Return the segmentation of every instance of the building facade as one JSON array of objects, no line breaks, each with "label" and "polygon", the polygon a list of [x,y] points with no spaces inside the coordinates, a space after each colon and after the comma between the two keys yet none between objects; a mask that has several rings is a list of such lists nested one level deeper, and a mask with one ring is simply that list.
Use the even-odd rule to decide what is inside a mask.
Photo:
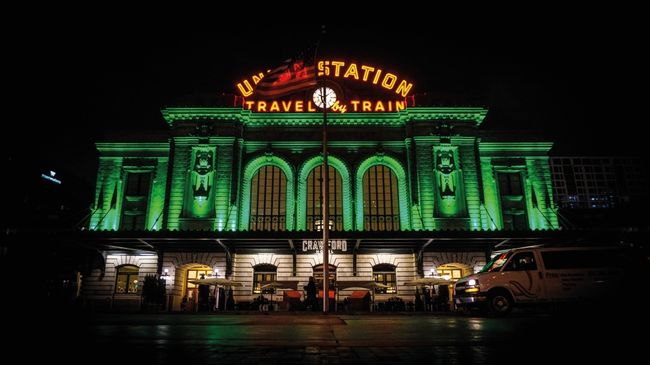
[{"label": "building facade", "polygon": [[[322,151],[323,114],[318,112],[258,112],[242,107],[171,107],[161,111],[171,130],[168,140],[96,143],[100,158],[93,214],[86,233],[102,252],[104,261],[84,278],[83,297],[93,305],[137,306],[144,276],[154,273],[166,279],[170,310],[180,310],[188,299],[196,298],[196,285],[189,280],[205,275],[226,278],[244,284],[233,288],[235,303],[248,303],[265,291],[262,286],[277,281],[294,281],[301,289],[312,275],[322,281],[323,256],[320,251]],[[478,138],[477,131],[488,111],[480,107],[410,107],[388,113],[383,106],[379,111],[328,113],[329,209],[332,248],[329,258],[331,283],[347,281],[376,282],[384,285],[374,289],[377,302],[396,297],[413,302],[417,288],[404,283],[434,273],[457,278],[481,269],[495,247],[521,238],[527,240],[538,238],[535,232],[558,229],[548,153],[551,142],[502,142]],[[352,291],[339,291],[340,301]]]}]

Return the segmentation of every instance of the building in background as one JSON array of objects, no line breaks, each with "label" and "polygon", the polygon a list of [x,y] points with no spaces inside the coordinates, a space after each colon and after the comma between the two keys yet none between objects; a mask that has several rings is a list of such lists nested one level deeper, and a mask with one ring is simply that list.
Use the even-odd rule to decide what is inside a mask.
[{"label": "building in background", "polygon": [[647,227],[643,212],[648,202],[648,187],[650,183],[647,160],[636,157],[576,156],[551,156],[551,164],[554,194],[559,211],[561,224],[567,228],[600,226],[623,227]]}]

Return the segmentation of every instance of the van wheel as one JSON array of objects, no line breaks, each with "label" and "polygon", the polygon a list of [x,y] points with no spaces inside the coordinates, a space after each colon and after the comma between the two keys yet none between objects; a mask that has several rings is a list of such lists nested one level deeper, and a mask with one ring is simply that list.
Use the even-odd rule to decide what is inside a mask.
[{"label": "van wheel", "polygon": [[500,316],[506,315],[512,311],[513,304],[513,300],[507,292],[500,291],[496,291],[489,294],[488,299],[488,307],[490,312],[495,315]]}]

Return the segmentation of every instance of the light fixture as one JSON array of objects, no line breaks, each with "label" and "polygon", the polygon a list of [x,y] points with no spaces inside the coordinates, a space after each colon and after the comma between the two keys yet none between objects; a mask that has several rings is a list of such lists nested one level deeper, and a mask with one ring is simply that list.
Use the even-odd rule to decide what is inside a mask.
[{"label": "light fixture", "polygon": [[[318,219],[314,221],[314,225],[317,231],[322,231],[323,226],[322,221],[322,219]],[[330,219],[329,221],[328,219],[329,225],[329,229],[332,230],[334,226],[334,221]]]}]

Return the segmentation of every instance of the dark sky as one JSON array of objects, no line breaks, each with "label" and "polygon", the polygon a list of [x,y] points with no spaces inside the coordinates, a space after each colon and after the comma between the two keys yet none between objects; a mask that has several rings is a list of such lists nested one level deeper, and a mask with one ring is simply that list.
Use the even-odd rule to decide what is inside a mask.
[{"label": "dark sky", "polygon": [[[329,24],[321,49],[323,54],[379,65],[392,69],[414,82],[414,92],[429,92],[438,97],[441,105],[456,101],[460,104],[485,106],[490,110],[482,128],[489,130],[511,130],[556,141],[554,154],[639,155],[645,139],[641,126],[647,123],[645,94],[647,57],[643,56],[641,36],[631,30],[581,27],[507,28],[492,32],[488,23],[485,28],[462,32],[463,28],[445,29],[428,26],[371,26]],[[93,143],[109,134],[121,133],[127,135],[166,128],[159,109],[186,94],[235,92],[235,82],[255,71],[276,65],[284,59],[315,43],[320,34],[320,25],[249,25],[244,31],[228,26],[215,26],[208,31],[168,30],[81,30],[73,28],[43,33],[35,42],[13,42],[20,56],[15,59],[11,69],[23,111],[28,111],[29,117],[12,124],[14,131],[5,147],[14,147],[12,135],[28,135],[34,149],[29,152],[54,165],[81,170],[80,175],[92,182],[97,171]]]}]

